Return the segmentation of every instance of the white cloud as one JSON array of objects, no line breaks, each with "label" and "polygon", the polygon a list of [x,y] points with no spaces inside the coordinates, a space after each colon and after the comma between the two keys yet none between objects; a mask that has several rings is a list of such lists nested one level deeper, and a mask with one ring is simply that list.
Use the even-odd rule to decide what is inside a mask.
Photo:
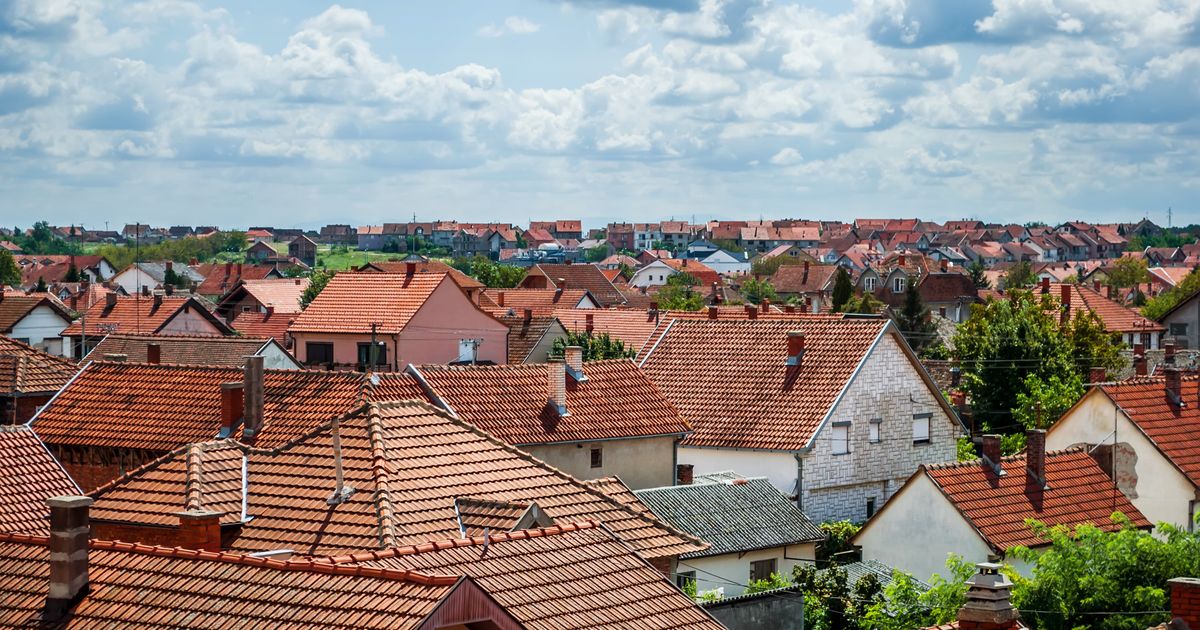
[{"label": "white cloud", "polygon": [[478,29],[477,34],[483,37],[495,38],[507,35],[526,35],[535,33],[539,31],[541,27],[540,25],[520,16],[509,16],[504,20],[502,24],[489,24]]}]

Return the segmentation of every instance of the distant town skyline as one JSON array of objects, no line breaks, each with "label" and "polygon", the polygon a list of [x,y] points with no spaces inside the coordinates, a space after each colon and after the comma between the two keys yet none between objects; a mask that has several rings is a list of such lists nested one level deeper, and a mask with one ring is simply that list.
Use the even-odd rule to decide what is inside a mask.
[{"label": "distant town skyline", "polygon": [[1026,4],[1007,0],[618,0],[385,3],[106,1],[17,0],[0,6],[0,224],[75,223],[94,228],[122,223],[318,226],[437,219],[517,223],[550,218],[582,219],[590,228],[614,221],[804,218],[850,221],[858,217],[913,217],[937,221],[977,217],[991,222],[1134,221],[1145,217],[1162,226],[1200,222],[1200,12],[1193,3],[1056,0]]}]

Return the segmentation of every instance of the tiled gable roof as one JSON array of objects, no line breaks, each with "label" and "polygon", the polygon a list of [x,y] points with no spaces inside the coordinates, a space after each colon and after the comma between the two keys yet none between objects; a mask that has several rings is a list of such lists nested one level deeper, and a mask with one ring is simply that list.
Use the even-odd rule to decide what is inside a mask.
[{"label": "tiled gable roof", "polygon": [[523,363],[535,347],[549,331],[562,331],[556,327],[558,320],[552,316],[531,316],[528,320],[519,314],[511,316],[502,316],[498,318],[509,327],[508,340],[508,363],[513,364]]},{"label": "tiled gable roof", "polygon": [[542,529],[526,530],[437,544],[400,548],[383,552],[333,558],[339,562],[357,562],[368,566],[438,573],[462,573],[472,577],[526,628],[537,630],[572,628],[663,628],[719,629],[723,627],[684,595],[659,572],[631,551],[603,525],[589,521]]},{"label": "tiled gable roof", "polygon": [[1026,519],[1034,519],[1052,526],[1091,523],[1105,531],[1115,531],[1121,527],[1109,519],[1114,512],[1123,512],[1138,528],[1152,525],[1116,486],[1090,455],[1082,449],[1047,452],[1045,460],[1045,490],[1039,490],[1028,475],[1025,454],[1002,458],[1003,476],[997,476],[991,466],[977,461],[923,466],[923,471],[994,550],[1003,551],[1017,545],[1033,547],[1049,543],[1036,536],[1026,524]]},{"label": "tiled gable roof", "polygon": [[273,276],[277,277],[281,275],[275,264],[261,265],[227,263],[223,265],[200,266],[196,269],[206,277],[195,289],[197,294],[212,297],[221,296],[234,287],[239,281],[264,279]]},{"label": "tiled gable roof", "polygon": [[584,289],[552,289],[507,288],[509,289],[486,289],[482,294],[481,305],[494,312],[505,313],[511,310],[518,315],[523,308],[531,308],[537,311],[545,311],[563,307],[574,308],[591,295]]},{"label": "tiled gable roof", "polygon": [[608,334],[611,338],[622,341],[628,350],[637,351],[644,346],[657,327],[660,317],[655,317],[646,311],[630,309],[555,309],[554,314],[568,332],[587,332],[588,318],[591,317],[593,335]]},{"label": "tiled gable roof", "polygon": [[798,507],[795,502],[784,496],[766,478],[756,477],[719,482],[672,486],[634,491],[638,498],[663,520],[709,543],[711,548],[684,557],[699,557],[743,552],[820,541],[826,536]]},{"label": "tiled gable roof", "polygon": [[257,354],[262,347],[268,343],[269,339],[236,336],[226,337],[206,336],[113,334],[105,336],[89,356],[102,360],[109,354],[124,354],[129,362],[144,363],[148,362],[147,348],[151,343],[160,345],[160,363],[204,366],[227,366],[240,367],[244,365],[246,356]]},{"label": "tiled gable roof", "polygon": [[548,283],[541,286],[552,287],[557,279],[561,278],[567,281],[567,288],[581,288],[587,290],[601,305],[606,307],[624,303],[625,299],[619,290],[604,276],[595,264],[538,264],[531,268],[520,286],[528,286],[527,282],[530,276],[541,276]]},{"label": "tiled gable roof", "polygon": [[659,261],[679,273],[685,273],[691,275],[703,287],[710,287],[712,283],[723,284],[723,281],[718,273],[710,267],[696,260],[684,259],[664,259]]},{"label": "tiled gable roof", "polygon": [[0,395],[41,394],[57,392],[74,376],[78,368],[70,361],[64,358],[52,355],[5,336],[0,336]]},{"label": "tiled gable roof", "polygon": [[50,307],[60,314],[64,319],[69,319],[66,309],[60,300],[48,293],[34,293],[26,294],[4,291],[0,290],[0,334],[11,332],[12,328],[37,307],[44,304]]},{"label": "tiled gable roof", "polygon": [[[231,545],[234,550],[259,551],[287,547],[306,555],[327,555],[424,543],[429,540],[460,537],[460,524],[455,507],[457,497],[513,503],[536,503],[555,523],[592,519],[601,521],[644,557],[665,557],[702,549],[704,545],[647,515],[629,509],[621,503],[493,437],[420,401],[373,404],[339,420],[346,483],[355,489],[348,499],[332,508],[326,501],[335,486],[332,427],[329,423],[290,443],[269,451],[224,441],[228,448],[238,448],[247,456],[248,484],[247,511],[250,518]],[[184,503],[189,479],[188,447],[184,447],[96,492],[93,514],[99,519],[160,525],[173,518],[167,505]]]},{"label": "tiled gable roof", "polygon": [[62,332],[62,336],[80,336],[84,334],[93,337],[114,333],[149,334],[156,332],[185,309],[194,310],[210,322],[220,335],[232,332],[228,326],[211,314],[202,302],[194,298],[183,296],[150,296],[134,295],[130,296],[117,296],[115,305],[110,307],[105,300],[92,305],[81,318],[76,320]]},{"label": "tiled gable roof", "polygon": [[1186,405],[1181,408],[1168,397],[1165,378],[1136,378],[1121,382],[1101,385],[1102,390],[1154,443],[1195,485],[1200,486],[1200,375],[1183,375],[1180,380],[1180,395]]},{"label": "tiled gable roof", "polygon": [[246,280],[241,283],[241,287],[252,297],[265,307],[273,307],[276,313],[288,313],[292,314],[301,312],[300,301],[302,296],[309,284],[309,278],[273,278],[269,279]]},{"label": "tiled gable roof", "polygon": [[797,294],[821,291],[832,286],[833,279],[838,269],[837,265],[800,265],[781,265],[769,280],[777,292],[787,294]]},{"label": "tiled gable roof", "polygon": [[237,313],[230,326],[242,336],[257,338],[273,338],[282,345],[286,345],[288,328],[294,322],[296,315],[284,313],[269,313],[258,311]]},{"label": "tiled gable roof", "polygon": [[[414,273],[448,273],[462,289],[482,288],[485,286],[482,282],[443,262],[434,260],[415,261]],[[365,264],[357,270],[362,271],[374,271],[386,273],[407,273],[409,263],[404,261],[376,261]]]},{"label": "tiled gable roof", "polygon": [[1099,317],[1107,331],[1111,333],[1148,333],[1165,331],[1164,327],[1158,323],[1143,317],[1135,311],[1104,297],[1102,294],[1089,287],[1067,284],[1050,284],[1050,294],[1057,298],[1061,298],[1062,287],[1070,287],[1072,308],[1085,307]]},{"label": "tiled gable roof", "polygon": [[925,303],[936,302],[947,302],[961,299],[972,302],[978,299],[978,291],[970,277],[960,273],[950,272],[929,273],[922,279],[918,287],[922,299]]},{"label": "tiled gable roof", "polygon": [[[649,341],[649,351],[640,363],[648,376],[697,429],[685,441],[687,445],[760,449],[797,450],[806,446],[861,362],[888,324],[882,319],[841,319],[817,316],[800,319],[774,319],[751,321],[714,321],[702,319],[677,319],[664,326],[662,333]],[[799,370],[787,365],[787,332],[796,330],[806,332],[806,350]]]},{"label": "tiled gable roof", "polygon": [[79,494],[80,490],[29,426],[0,426],[0,454],[4,467],[4,474],[0,475],[0,531],[42,535],[49,535],[49,512],[45,502],[49,497]]},{"label": "tiled gable roof", "polygon": [[680,434],[692,429],[675,408],[631,361],[624,359],[585,362],[583,369],[588,381],[579,383],[567,376],[567,416],[561,417],[547,403],[548,364],[534,364],[493,366],[420,366],[419,371],[433,390],[460,418],[512,444],[536,444]]},{"label": "tiled gable roof", "polygon": [[373,323],[377,325],[377,334],[395,334],[401,332],[438,286],[447,279],[446,274],[401,274],[358,272],[343,273],[334,276],[322,291],[296,319],[289,330],[294,332],[352,333],[369,334]]}]

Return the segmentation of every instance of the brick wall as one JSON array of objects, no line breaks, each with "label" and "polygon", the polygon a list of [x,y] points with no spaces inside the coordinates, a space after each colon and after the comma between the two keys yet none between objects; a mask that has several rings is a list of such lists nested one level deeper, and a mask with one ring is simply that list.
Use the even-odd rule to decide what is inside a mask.
[{"label": "brick wall", "polygon": [[23,424],[29,421],[36,413],[39,407],[46,404],[53,395],[46,395],[44,396],[29,396],[16,398],[16,405],[15,416],[16,424]]},{"label": "brick wall", "polygon": [[179,527],[158,527],[93,520],[91,522],[91,535],[93,539],[110,540],[118,540],[126,542],[136,542],[151,545],[157,545],[171,547],[182,546]]},{"label": "brick wall", "polygon": [[1169,581],[1172,615],[1173,619],[1180,619],[1185,622],[1189,628],[1200,630],[1200,578],[1177,578]]},{"label": "brick wall", "polygon": [[166,454],[165,453],[135,449],[119,449],[88,447],[64,446],[47,444],[51,451],[84,492],[88,493]]}]

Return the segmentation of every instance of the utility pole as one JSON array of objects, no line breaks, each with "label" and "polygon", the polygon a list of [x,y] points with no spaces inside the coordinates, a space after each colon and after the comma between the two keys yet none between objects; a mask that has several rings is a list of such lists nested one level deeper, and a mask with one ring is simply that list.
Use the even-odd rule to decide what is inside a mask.
[{"label": "utility pole", "polygon": [[1173,211],[1171,207],[1168,207],[1167,216],[1168,214],[1168,228],[1172,227],[1172,225]]}]

